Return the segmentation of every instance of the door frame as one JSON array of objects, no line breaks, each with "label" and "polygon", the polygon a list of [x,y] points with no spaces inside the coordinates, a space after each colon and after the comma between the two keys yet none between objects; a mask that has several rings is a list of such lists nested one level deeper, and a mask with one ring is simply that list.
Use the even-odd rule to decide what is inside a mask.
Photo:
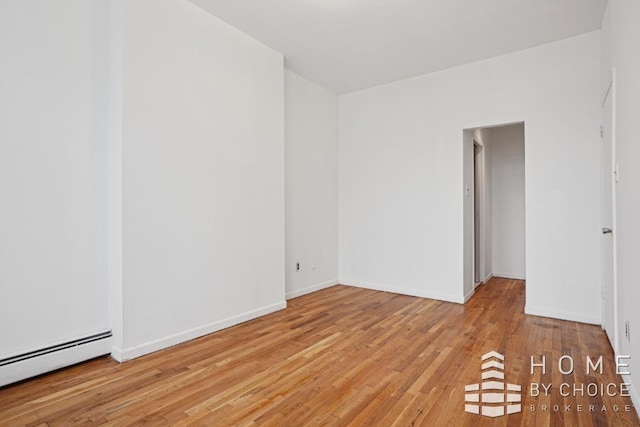
[{"label": "door frame", "polygon": [[[616,141],[616,71],[613,67],[611,70],[611,77],[601,103],[602,121],[604,127],[604,118],[606,101],[610,99],[611,105],[611,129],[609,129],[611,136],[611,161],[610,170],[613,175],[611,179],[611,227],[613,231],[611,236],[612,242],[612,275],[611,279],[612,283],[613,321],[613,341],[611,344],[616,355],[620,347],[620,329],[618,319],[619,308],[618,293],[617,266],[617,200],[616,196],[617,170]],[[606,306],[605,301],[605,273],[603,267],[601,284],[602,288],[601,308],[602,314],[602,329],[607,333],[605,327]],[[602,261],[604,265],[605,248],[604,243],[601,239],[601,245]],[[604,210],[604,197],[600,196],[603,203],[602,209]],[[608,226],[602,222],[602,227]],[[602,127],[602,133],[606,130]],[[605,172],[601,170],[601,176]],[[602,148],[604,151],[604,144]]]},{"label": "door frame", "polygon": [[473,198],[472,202],[473,208],[473,269],[474,289],[484,281],[482,265],[485,258],[484,250],[485,245],[482,227],[484,218],[483,212],[484,206],[484,185],[483,178],[484,174],[483,167],[483,151],[484,147],[475,139],[473,141]]}]

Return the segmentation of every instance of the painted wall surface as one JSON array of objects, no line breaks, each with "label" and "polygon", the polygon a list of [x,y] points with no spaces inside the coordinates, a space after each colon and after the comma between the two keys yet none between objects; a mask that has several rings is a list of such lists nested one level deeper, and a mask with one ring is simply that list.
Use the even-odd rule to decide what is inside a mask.
[{"label": "painted wall surface", "polygon": [[491,129],[480,129],[478,133],[477,140],[482,147],[481,155],[483,167],[483,180],[482,187],[484,194],[482,198],[483,204],[481,208],[482,210],[480,235],[484,243],[484,262],[480,271],[480,275],[485,284],[493,275],[493,193],[492,189],[493,177],[491,170],[491,163],[493,156],[493,150],[491,147]]},{"label": "painted wall surface", "polygon": [[[618,303],[619,311],[616,321],[618,330],[620,346],[617,350],[617,355],[631,355],[629,370],[632,374],[625,378],[632,381],[631,392],[636,408],[640,405],[640,394],[637,388],[640,384],[640,314],[638,307],[640,292],[638,285],[637,263],[640,252],[640,229],[637,224],[640,213],[640,192],[637,187],[640,182],[640,170],[637,166],[637,160],[640,156],[640,145],[638,141],[637,123],[640,107],[640,51],[636,40],[640,40],[640,3],[632,0],[611,0],[603,24],[604,57],[603,66],[603,92],[608,83],[611,67],[615,67],[616,75],[615,109],[616,113],[615,138],[616,142],[616,156],[619,167],[619,181],[616,186],[617,208],[616,226],[617,264]],[[624,321],[629,320],[630,338],[624,336]]]},{"label": "painted wall surface", "polygon": [[[285,248],[286,296],[290,298],[336,284],[338,276],[338,213],[337,96],[285,69],[285,124],[286,242]],[[300,263],[300,270],[296,271],[296,263]]]},{"label": "painted wall surface", "polygon": [[199,336],[284,307],[284,85],[282,56],[185,0],[134,0],[122,2],[122,41],[123,297],[123,346],[121,359],[127,359]]},{"label": "painted wall surface", "polygon": [[524,125],[520,125],[493,128],[491,133],[492,157],[491,167],[492,173],[492,210],[493,276],[520,279],[525,279],[525,154]]},{"label": "painted wall surface", "polygon": [[107,330],[106,234],[105,111],[94,102],[98,98],[103,99],[106,87],[99,81],[104,58],[106,35],[102,23],[95,22],[93,2],[74,0],[46,1],[7,0],[0,2],[0,203],[0,335],[0,357],[21,353]]},{"label": "painted wall surface", "polygon": [[339,132],[340,280],[345,283],[440,299],[463,302],[464,264],[463,231],[463,129],[526,121],[526,219],[527,313],[596,323],[600,322],[600,233],[599,142],[597,127],[599,120],[600,31],[577,37],[503,56],[346,95],[339,96]]}]

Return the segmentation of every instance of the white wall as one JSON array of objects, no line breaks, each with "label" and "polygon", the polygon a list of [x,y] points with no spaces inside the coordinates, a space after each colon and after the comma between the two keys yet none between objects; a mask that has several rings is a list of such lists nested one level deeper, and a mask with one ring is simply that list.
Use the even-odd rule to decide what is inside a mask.
[{"label": "white wall", "polygon": [[[107,330],[106,233],[105,125],[107,112],[95,99],[104,99],[106,88],[101,77],[106,52],[104,22],[97,22],[92,1],[74,0],[46,1],[3,0],[0,4],[0,204],[0,335],[0,357],[21,353]],[[58,359],[57,366],[65,364]]]},{"label": "white wall", "polygon": [[123,245],[123,348],[114,350],[117,358],[127,359],[199,336],[284,307],[284,85],[282,56],[185,0],[128,0],[119,2],[122,12],[122,156],[123,204],[122,211]]},{"label": "white wall", "polygon": [[[637,269],[640,238],[640,229],[637,224],[640,213],[640,193],[637,186],[640,181],[640,170],[637,165],[640,154],[640,145],[638,141],[637,121],[640,108],[640,54],[637,41],[640,40],[640,3],[632,0],[611,0],[603,24],[604,57],[602,77],[607,83],[611,67],[615,67],[617,88],[615,105],[616,115],[615,136],[616,140],[617,160],[619,164],[619,182],[616,187],[617,207],[616,229],[617,257],[618,302],[619,312],[616,320],[619,333],[620,348],[616,352],[621,355],[631,355],[630,368],[632,385],[631,389],[635,407],[640,406],[640,395],[637,388],[640,384],[640,315],[638,305],[640,298]],[[630,341],[624,335],[624,321],[629,320],[631,335]]]},{"label": "white wall", "polygon": [[492,218],[493,266],[492,270],[494,276],[519,279],[525,279],[525,151],[524,128],[522,124],[493,128],[491,133],[492,159],[491,163],[492,177]]},{"label": "white wall", "polygon": [[493,275],[493,246],[492,237],[493,233],[492,218],[493,216],[492,201],[493,196],[492,191],[492,184],[493,180],[491,168],[491,164],[493,152],[490,142],[490,130],[485,128],[479,141],[483,146],[484,182],[483,181],[484,191],[483,201],[484,201],[482,221],[484,224],[482,235],[484,240],[484,269],[481,271],[483,280],[486,283]]},{"label": "white wall", "polygon": [[340,280],[345,283],[461,302],[464,296],[463,273],[463,129],[526,121],[527,291],[526,312],[594,323],[600,323],[600,245],[599,142],[597,127],[599,115],[600,32],[594,32],[555,43],[339,97],[339,132]]},{"label": "white wall", "polygon": [[[286,244],[285,269],[287,298],[293,298],[337,283],[338,273],[338,207],[337,134],[337,96],[285,69],[285,122]],[[296,263],[300,263],[300,270],[296,272]]]},{"label": "white wall", "polygon": [[105,67],[108,94],[103,100],[107,108],[107,168],[106,172],[107,182],[107,238],[106,242],[107,256],[108,309],[109,325],[113,334],[113,345],[112,354],[116,359],[121,359],[124,342],[124,294],[123,271],[123,151],[122,143],[123,117],[123,24],[123,0],[107,0],[103,2],[107,19],[108,44],[107,49],[107,63]]}]

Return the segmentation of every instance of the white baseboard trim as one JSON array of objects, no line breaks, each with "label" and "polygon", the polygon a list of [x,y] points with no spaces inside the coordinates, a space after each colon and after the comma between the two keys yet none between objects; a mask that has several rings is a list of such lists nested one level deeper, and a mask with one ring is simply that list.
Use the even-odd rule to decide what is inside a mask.
[{"label": "white baseboard trim", "polygon": [[468,302],[475,293],[475,286],[474,289],[470,290],[464,297],[464,303]]},{"label": "white baseboard trim", "polygon": [[286,298],[287,300],[311,293],[336,285],[340,282],[337,280],[333,280],[314,285],[308,286],[301,289],[295,290],[290,291],[286,293]]},{"label": "white baseboard trim", "polygon": [[563,312],[543,309],[539,309],[535,307],[525,306],[525,314],[531,315],[571,321],[590,324],[601,325],[601,318],[582,314],[567,312]]},{"label": "white baseboard trim", "polygon": [[286,308],[286,300],[278,303],[267,306],[234,316],[218,321],[165,337],[122,350],[116,348],[112,348],[112,357],[119,362],[123,362],[182,343],[239,324]]},{"label": "white baseboard trim", "polygon": [[640,395],[637,390],[634,386],[630,375],[621,375],[621,378],[622,376],[624,382],[630,384],[630,395],[635,411],[639,418],[640,416]]},{"label": "white baseboard trim", "polygon": [[412,289],[402,288],[393,286],[377,284],[369,282],[362,282],[354,280],[342,279],[338,282],[343,285],[367,289],[387,292],[405,295],[418,297],[438,300],[448,302],[463,304],[465,301],[462,295],[458,296],[445,294],[441,294],[436,292],[424,291],[420,291]]},{"label": "white baseboard trim", "polygon": [[495,276],[491,273],[489,273],[485,278],[483,282],[484,283],[486,283],[494,277]]},{"label": "white baseboard trim", "polygon": [[111,353],[110,354],[111,358],[120,363],[124,362],[123,355],[124,351],[121,349],[115,346],[114,345],[111,349]]},{"label": "white baseboard trim", "polygon": [[525,275],[516,274],[510,273],[500,273],[496,272],[492,274],[492,277],[508,279],[519,280],[526,280],[526,279]]}]

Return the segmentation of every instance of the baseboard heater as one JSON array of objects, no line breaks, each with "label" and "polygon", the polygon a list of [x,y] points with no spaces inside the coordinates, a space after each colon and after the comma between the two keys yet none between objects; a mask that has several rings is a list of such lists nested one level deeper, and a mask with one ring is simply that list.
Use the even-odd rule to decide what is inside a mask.
[{"label": "baseboard heater", "polygon": [[110,353],[113,339],[111,331],[104,331],[76,339],[0,359],[0,387],[32,377],[39,375]]}]

